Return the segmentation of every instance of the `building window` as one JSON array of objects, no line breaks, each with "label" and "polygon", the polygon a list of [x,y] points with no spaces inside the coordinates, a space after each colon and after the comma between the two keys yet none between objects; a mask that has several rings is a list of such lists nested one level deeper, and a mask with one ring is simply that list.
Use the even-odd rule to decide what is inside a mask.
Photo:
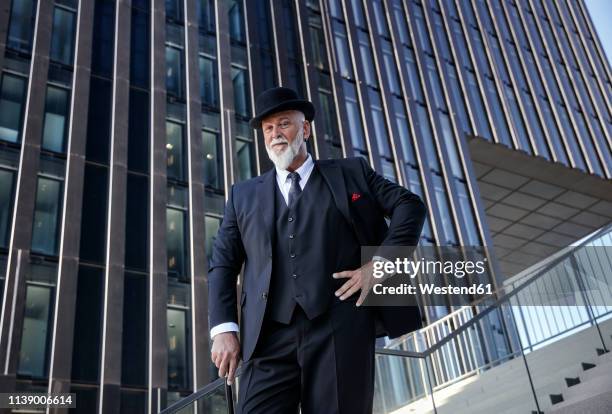
[{"label": "building window", "polygon": [[396,95],[401,96],[403,92],[401,90],[393,53],[393,48],[390,41],[385,40],[381,40],[383,61],[386,75],[389,84],[390,92]]},{"label": "building window", "polygon": [[250,112],[248,105],[248,90],[247,77],[246,70],[234,66],[231,68],[232,72],[232,78],[235,110],[236,114],[244,117],[248,119]]},{"label": "building window", "polygon": [[221,218],[213,216],[205,215],[205,246],[206,254],[208,261],[209,265],[212,258],[213,247],[216,237],[218,231],[221,223]]},{"label": "building window", "polygon": [[203,150],[204,177],[203,178],[205,185],[217,190],[222,190],[223,173],[222,164],[222,155],[219,140],[219,134],[206,130],[202,130]]},{"label": "building window", "polygon": [[138,86],[142,88],[148,88],[149,84],[149,14],[141,10],[133,8],[131,21],[130,80],[131,85]]},{"label": "building window", "polygon": [[208,32],[215,32],[215,4],[214,0],[197,0],[196,4],[197,8],[197,12],[199,25],[199,29]]},{"label": "building window", "polygon": [[68,99],[69,91],[65,89],[51,86],[47,87],[45,110],[43,133],[43,140],[42,145],[43,149],[56,152],[64,152],[68,109]]},{"label": "building window", "polygon": [[362,59],[362,66],[364,71],[365,81],[367,85],[374,87],[378,87],[377,77],[375,72],[371,46],[369,41],[368,34],[362,31],[358,31],[359,46],[361,59]]},{"label": "building window", "polygon": [[[96,383],[99,379],[102,322],[103,287],[104,273],[104,268],[81,265],[78,272],[74,330],[74,336],[72,360],[72,372],[71,379]],[[79,399],[81,408],[83,400]]]},{"label": "building window", "polygon": [[378,34],[382,36],[389,37],[389,34],[384,12],[383,7],[381,0],[373,0],[373,8],[376,27]]},{"label": "building window", "polygon": [[48,343],[50,331],[50,324],[52,311],[53,295],[54,287],[28,283],[26,286],[25,308],[23,324],[23,330],[19,355],[19,366],[18,371],[19,375],[23,375],[38,378],[47,376]]},{"label": "building window", "polygon": [[246,39],[244,27],[244,18],[242,6],[242,1],[236,0],[230,0],[229,9],[229,23],[230,39],[237,42],[242,43],[246,43]]},{"label": "building window", "polygon": [[182,50],[173,47],[166,46],[166,85],[167,93],[177,98],[182,98],[183,96],[184,85],[183,78],[183,73]]},{"label": "building window", "polygon": [[218,96],[218,78],[217,74],[216,61],[208,57],[200,56],[199,58],[200,80],[200,95],[202,104],[214,107],[219,107]]},{"label": "building window", "polygon": [[148,210],[149,190],[149,177],[139,174],[127,173],[127,180],[126,218],[125,225],[126,237],[125,252],[125,267],[146,271],[148,268],[148,263],[147,259],[149,231],[148,232],[149,216]]},{"label": "building window", "polygon": [[184,149],[183,125],[177,123],[166,121],[167,151],[167,177],[173,179],[180,181],[185,181]]},{"label": "building window", "polygon": [[[146,385],[147,359],[146,354],[141,351],[147,347],[147,323],[148,279],[147,275],[142,275],[134,273],[126,272],[124,282],[124,293],[122,350],[121,355],[123,367],[129,367],[129,369],[121,369],[121,379],[122,385],[128,385],[144,387]],[[136,411],[125,411],[128,412],[138,412]]]},{"label": "building window", "polygon": [[11,221],[12,206],[14,198],[14,176],[15,174],[12,170],[0,169],[0,247],[8,248],[9,240],[9,232]]},{"label": "building window", "polygon": [[[186,212],[177,208],[168,207],[166,211],[167,215],[167,233],[166,237],[167,247],[168,273],[169,277],[174,277],[179,279],[188,277],[187,271],[186,248]],[[172,191],[172,186],[168,191]]]},{"label": "building window", "polygon": [[87,131],[86,156],[87,160],[108,164],[110,152],[111,122],[111,110],[112,106],[111,101],[112,94],[111,89],[112,85],[111,81],[93,76],[92,75],[90,85]]},{"label": "building window", "polygon": [[238,162],[239,176],[241,181],[253,177],[254,173],[253,157],[252,148],[252,142],[242,139],[236,139],[236,149]]},{"label": "building window", "polygon": [[135,88],[130,88],[129,107],[128,134],[128,170],[144,173],[149,173],[149,126],[149,93]]},{"label": "building window", "polygon": [[167,311],[168,335],[168,388],[188,389],[189,385],[188,339],[187,335],[188,329],[188,322],[187,309],[179,309],[172,307],[168,307]]},{"label": "building window", "polygon": [[409,122],[405,111],[404,104],[401,99],[397,97],[393,97],[393,102],[395,118],[399,139],[402,149],[403,158],[404,162],[416,166],[417,164],[416,158],[414,152],[414,148],[409,129]]},{"label": "building window", "polygon": [[481,245],[479,236],[478,235],[477,225],[475,220],[474,215],[469,198],[467,186],[465,183],[457,181],[456,186],[458,193],[459,204],[462,211],[459,215],[460,218],[463,222],[463,226],[467,235],[467,244],[471,246],[477,246]]},{"label": "building window", "polygon": [[441,245],[449,244],[450,245],[457,245],[457,237],[453,223],[447,195],[441,176],[433,173],[432,178],[433,178],[435,194],[442,222],[442,228],[444,232],[444,240],[440,240]]},{"label": "building window", "polygon": [[347,117],[347,122],[352,144],[354,149],[363,153],[367,153],[363,128],[356,93],[355,85],[348,81],[343,81],[343,89],[345,97],[345,101]]},{"label": "building window", "polygon": [[95,1],[94,18],[92,56],[92,72],[110,78],[112,72],[114,41],[114,27],[115,23],[114,8],[114,2],[108,1]]},{"label": "building window", "polygon": [[80,257],[81,261],[87,261],[100,264],[104,263],[105,256],[106,230],[107,217],[106,213],[107,207],[108,185],[108,168],[89,163],[86,163],[84,176],[81,224]]},{"label": "building window", "polygon": [[371,111],[375,137],[378,149],[380,155],[387,158],[393,158],[389,144],[389,140],[384,117],[382,105],[379,93],[372,90],[371,89],[369,94],[370,102],[370,107]]},{"label": "building window", "polygon": [[57,255],[58,226],[60,219],[61,195],[62,183],[57,180],[47,178],[39,177],[38,180],[32,237],[32,251],[49,255]]},{"label": "building window", "polygon": [[168,20],[175,21],[179,22],[183,20],[182,0],[165,0],[165,4],[166,18]]},{"label": "building window", "polygon": [[337,21],[333,21],[332,23],[334,35],[334,39],[340,74],[346,78],[351,78],[353,75],[350,57],[348,47],[348,39],[345,25]]},{"label": "building window", "polygon": [[0,139],[7,141],[17,143],[20,139],[21,128],[23,112],[23,106],[25,91],[25,79],[23,78],[7,74],[3,74],[0,89]]},{"label": "building window", "polygon": [[422,141],[424,145],[427,158],[427,163],[432,170],[439,172],[440,170],[440,166],[434,142],[434,138],[431,127],[428,114],[426,108],[420,105],[416,105],[418,120],[419,131],[420,131]]},{"label": "building window", "polygon": [[67,65],[72,65],[73,59],[74,38],[75,28],[75,19],[76,13],[57,6],[54,11],[50,55],[51,60]]},{"label": "building window", "polygon": [[23,52],[30,53],[32,45],[32,36],[35,25],[35,6],[36,2],[33,0],[13,0],[11,10],[7,42],[7,47],[18,50]]}]

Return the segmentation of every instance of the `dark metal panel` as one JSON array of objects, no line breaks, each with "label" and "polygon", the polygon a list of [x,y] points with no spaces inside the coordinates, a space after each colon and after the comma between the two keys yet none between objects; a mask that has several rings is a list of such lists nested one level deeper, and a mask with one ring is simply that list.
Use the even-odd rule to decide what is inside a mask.
[{"label": "dark metal panel", "polygon": [[150,110],[151,118],[150,201],[150,226],[149,269],[150,273],[149,286],[148,332],[149,336],[148,363],[148,404],[147,413],[152,414],[158,412],[166,406],[168,377],[167,334],[167,283],[166,208],[167,181],[166,168],[167,159],[165,118],[166,110],[165,69],[165,0],[151,0],[151,44],[150,51],[151,85]]},{"label": "dark metal panel", "polygon": [[205,213],[204,209],[205,191],[203,178],[203,158],[201,118],[200,79],[198,56],[198,20],[194,1],[185,1],[185,8],[186,23],[185,28],[185,53],[187,86],[186,90],[187,96],[186,108],[187,112],[187,148],[189,191],[189,244],[191,271],[191,317],[193,376],[192,382],[194,391],[204,386],[210,381],[208,368],[211,362],[208,335],[209,330],[207,313],[208,301],[208,295],[206,279],[207,271],[207,260],[204,247],[205,241]]},{"label": "dark metal panel", "polygon": [[120,407],[119,388],[121,384],[121,377],[124,283],[125,227],[127,188],[127,155],[130,73],[130,48],[125,45],[130,45],[131,25],[131,0],[118,0],[115,9],[115,33],[111,130],[111,143],[107,232],[106,249],[106,272],[104,282],[102,345],[100,375],[99,412],[111,414],[118,412]]},{"label": "dark metal panel", "polygon": [[[15,202],[13,213],[2,312],[0,320],[0,361],[2,369],[0,375],[15,374],[17,367],[23,321],[23,311],[25,303],[25,272],[27,268],[32,235],[32,219],[34,210],[43,123],[47,77],[49,64],[49,54],[52,25],[53,3],[42,1],[38,3],[33,48],[33,54],[28,87],[28,97],[26,101],[19,167],[15,195]],[[16,274],[20,268],[21,274]],[[25,254],[18,254],[20,250]]]},{"label": "dark metal panel", "polygon": [[[72,88],[72,95],[65,181],[64,188],[64,199],[60,232],[61,236],[56,297],[53,319],[49,375],[49,393],[62,393],[69,392],[71,375],[77,283],[82,201],[85,152],[86,147],[92,38],[93,30],[94,2],[83,1],[79,6],[79,12],[75,50],[75,67]],[[67,411],[59,409],[48,409],[49,413],[58,413]]]}]

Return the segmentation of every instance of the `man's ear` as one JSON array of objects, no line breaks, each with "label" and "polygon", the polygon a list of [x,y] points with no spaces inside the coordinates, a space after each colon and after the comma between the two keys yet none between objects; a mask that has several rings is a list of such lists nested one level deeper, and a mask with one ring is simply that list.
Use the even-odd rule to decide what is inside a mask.
[{"label": "man's ear", "polygon": [[309,121],[307,120],[305,120],[303,125],[304,131],[304,138],[305,142],[309,137],[310,139],[311,131],[311,125]]}]

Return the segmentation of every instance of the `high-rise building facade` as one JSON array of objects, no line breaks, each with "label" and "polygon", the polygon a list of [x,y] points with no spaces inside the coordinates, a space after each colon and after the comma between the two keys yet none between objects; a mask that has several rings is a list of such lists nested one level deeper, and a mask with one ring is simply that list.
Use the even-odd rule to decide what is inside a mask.
[{"label": "high-rise building facade", "polygon": [[[422,245],[491,246],[491,276],[496,283],[612,220],[612,164],[611,71],[582,0],[6,0],[0,6],[0,284],[2,295],[0,322],[0,390],[77,393],[78,413],[152,413],[209,382],[214,374],[209,359],[206,276],[212,243],[221,222],[225,197],[232,184],[255,176],[271,167],[259,132],[248,128],[256,95],[277,84],[292,87],[315,104],[317,111],[309,150],[317,159],[364,156],[379,173],[421,195],[430,210],[421,241]],[[432,322],[452,310],[450,305],[427,306],[426,319]]]}]

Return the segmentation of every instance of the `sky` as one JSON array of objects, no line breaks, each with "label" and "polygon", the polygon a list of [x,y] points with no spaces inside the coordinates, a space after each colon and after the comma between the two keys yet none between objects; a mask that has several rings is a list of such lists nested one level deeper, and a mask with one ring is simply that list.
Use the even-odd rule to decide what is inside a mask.
[{"label": "sky", "polygon": [[608,59],[608,62],[612,62],[612,0],[584,0],[600,40],[602,44]]}]

